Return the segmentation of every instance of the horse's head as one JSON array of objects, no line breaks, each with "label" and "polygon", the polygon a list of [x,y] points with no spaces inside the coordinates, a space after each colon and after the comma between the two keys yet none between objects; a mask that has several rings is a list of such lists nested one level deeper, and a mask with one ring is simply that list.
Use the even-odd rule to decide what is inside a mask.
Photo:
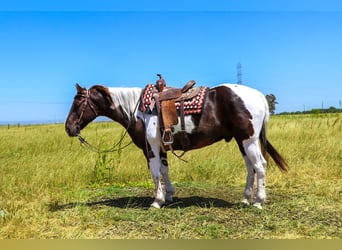
[{"label": "horse's head", "polygon": [[77,136],[84,127],[98,116],[98,109],[93,100],[91,94],[91,89],[83,88],[76,84],[77,93],[74,98],[70,111],[65,123],[65,130],[69,136]]}]

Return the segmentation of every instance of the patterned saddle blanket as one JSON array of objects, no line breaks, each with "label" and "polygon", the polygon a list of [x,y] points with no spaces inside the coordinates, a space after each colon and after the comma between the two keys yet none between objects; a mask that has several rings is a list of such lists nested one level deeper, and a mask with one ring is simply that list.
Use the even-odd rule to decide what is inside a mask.
[{"label": "patterned saddle blanket", "polygon": [[[200,114],[204,105],[207,92],[209,88],[207,87],[196,87],[189,90],[181,96],[175,99],[175,104],[177,112],[180,113],[181,103],[183,100],[184,115]],[[140,104],[139,111],[147,113],[152,113],[155,108],[156,108],[154,95],[158,95],[159,93],[154,84],[148,84],[145,88],[142,95],[142,103]]]}]

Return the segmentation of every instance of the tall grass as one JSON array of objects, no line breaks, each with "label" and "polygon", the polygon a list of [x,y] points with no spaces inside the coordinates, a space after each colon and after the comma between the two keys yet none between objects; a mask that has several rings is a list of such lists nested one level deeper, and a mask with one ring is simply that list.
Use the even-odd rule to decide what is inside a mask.
[{"label": "tall grass", "polygon": [[[288,174],[282,174],[271,160],[268,166],[267,187],[269,197],[263,214],[249,209],[231,206],[240,200],[245,182],[246,170],[237,146],[234,141],[227,143],[223,141],[208,147],[186,153],[184,158],[188,163],[182,162],[169,153],[170,176],[176,187],[176,194],[181,200],[184,208],[155,211],[147,211],[136,207],[146,207],[150,201],[145,199],[153,196],[153,186],[149,171],[141,150],[132,145],[122,151],[105,154],[95,153],[82,146],[76,138],[68,138],[62,124],[48,125],[0,127],[1,170],[0,181],[0,238],[153,238],[158,227],[169,232],[158,236],[167,238],[256,238],[255,229],[260,230],[257,235],[264,238],[341,237],[341,227],[342,211],[341,207],[342,189],[342,114],[293,115],[272,117],[268,127],[268,138],[288,162],[290,169]],[[112,122],[91,124],[82,131],[84,137],[93,144],[104,149],[109,148],[119,140],[123,133],[123,128]],[[197,197],[194,206],[183,205],[193,201],[185,197]],[[237,217],[244,227],[231,224]],[[256,223],[252,228],[244,218],[249,218]],[[124,202],[123,206],[107,202],[113,199],[117,202]],[[145,231],[149,222],[154,229],[150,232]],[[214,207],[217,202],[222,203],[225,207]],[[123,140],[123,146],[130,141],[128,137]],[[321,221],[329,221],[328,225]]]}]

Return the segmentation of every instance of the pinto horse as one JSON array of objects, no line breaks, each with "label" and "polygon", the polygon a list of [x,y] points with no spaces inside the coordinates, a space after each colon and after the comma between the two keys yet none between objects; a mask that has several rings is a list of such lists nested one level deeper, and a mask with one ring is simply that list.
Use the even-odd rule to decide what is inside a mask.
[{"label": "pinto horse", "polygon": [[[256,90],[243,85],[231,84],[222,84],[208,90],[201,114],[185,115],[185,132],[189,139],[189,146],[187,150],[196,149],[210,145],[223,139],[227,142],[234,138],[238,146],[247,167],[247,175],[243,203],[252,204],[256,207],[261,209],[266,197],[265,185],[266,173],[266,161],[263,154],[268,153],[282,172],[287,170],[287,164],[283,158],[266,138],[266,124],[269,118],[268,104],[263,94]],[[80,135],[80,131],[89,123],[99,116],[105,116],[119,123],[126,129],[132,140],[144,153],[155,185],[155,198],[150,207],[160,208],[166,202],[171,202],[174,192],[174,188],[171,182],[168,171],[167,153],[162,149],[160,121],[155,113],[142,113],[137,107],[141,100],[142,88],[111,88],[99,85],[95,85],[88,89],[76,85],[77,93],[75,97],[65,124],[66,133],[72,137]],[[184,136],[184,130],[181,134],[179,125],[175,125],[174,130],[174,141],[172,146],[174,150],[184,150],[181,145],[181,136]],[[253,196],[253,187],[256,176],[257,182],[257,190],[255,200]],[[161,182],[162,177],[165,184],[165,192]]]}]

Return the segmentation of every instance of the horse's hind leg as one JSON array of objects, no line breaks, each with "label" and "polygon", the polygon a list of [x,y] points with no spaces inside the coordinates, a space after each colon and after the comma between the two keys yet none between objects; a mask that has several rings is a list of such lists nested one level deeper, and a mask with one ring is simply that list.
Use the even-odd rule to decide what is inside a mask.
[{"label": "horse's hind leg", "polygon": [[253,189],[254,186],[255,174],[254,170],[253,165],[250,161],[246,155],[245,154],[243,158],[244,158],[247,170],[246,184],[244,192],[244,198],[242,201],[243,204],[249,205],[252,203]]},{"label": "horse's hind leg", "polygon": [[[250,192],[252,189],[251,185],[252,183],[252,175],[253,177],[253,183],[254,181],[254,170],[257,177],[257,186],[256,201],[253,205],[261,209],[264,202],[266,198],[266,192],[265,188],[266,184],[266,161],[262,154],[257,140],[253,139],[243,141],[243,148],[246,155],[247,159],[245,159],[248,170],[248,174],[245,193],[245,196],[250,197]],[[248,163],[249,160],[249,165]]]},{"label": "horse's hind leg", "polygon": [[244,197],[242,201],[243,204],[250,205],[252,202],[254,185],[255,177],[255,173],[254,166],[247,156],[243,145],[242,141],[237,140],[238,145],[241,153],[243,155],[243,159],[244,159],[247,171],[246,183],[244,193]]}]

